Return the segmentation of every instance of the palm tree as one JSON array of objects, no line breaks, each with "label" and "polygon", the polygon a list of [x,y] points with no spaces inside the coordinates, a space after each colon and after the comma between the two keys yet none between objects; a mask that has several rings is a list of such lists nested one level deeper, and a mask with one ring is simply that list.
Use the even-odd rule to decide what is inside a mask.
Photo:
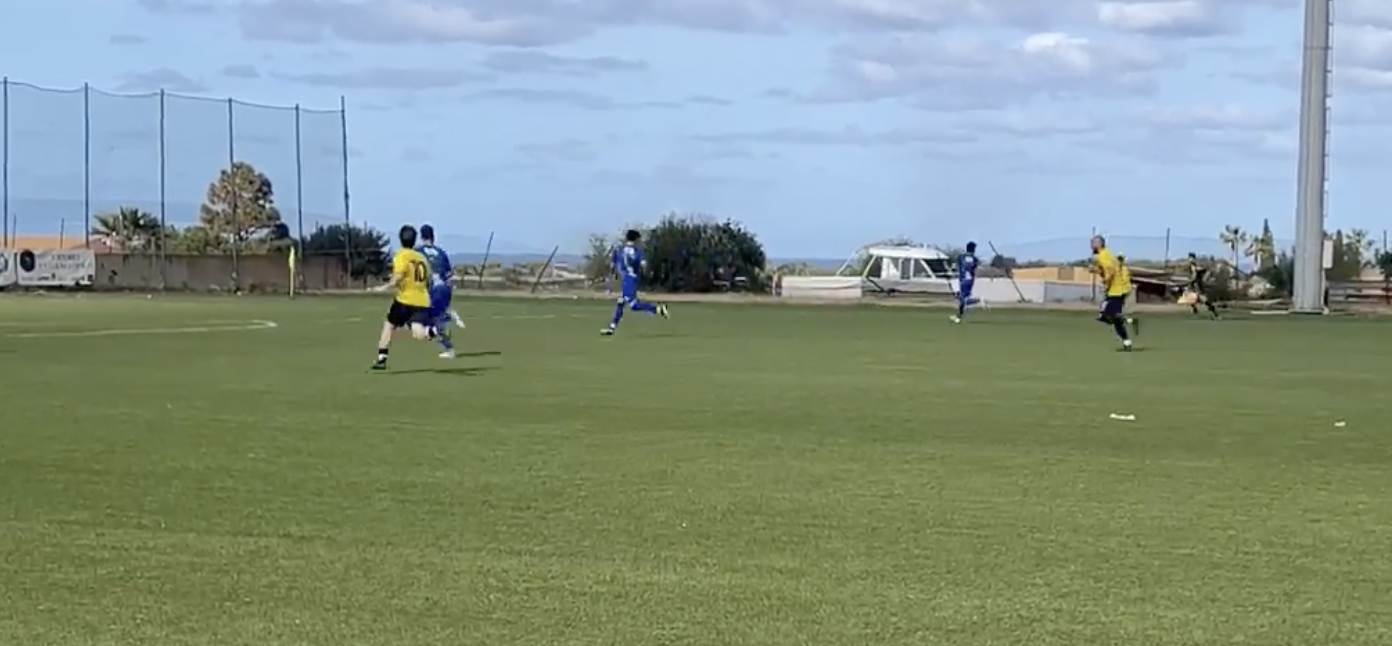
[{"label": "palm tree", "polygon": [[1224,227],[1224,231],[1220,234],[1219,238],[1230,250],[1233,263],[1235,269],[1240,266],[1240,262],[1241,252],[1245,243],[1249,240],[1248,234],[1241,229],[1241,227],[1234,225],[1229,225]]},{"label": "palm tree", "polygon": [[133,207],[121,207],[114,212],[96,215],[91,234],[98,237],[109,247],[126,252],[138,252],[157,250],[164,237],[165,231],[157,217],[143,210]]}]

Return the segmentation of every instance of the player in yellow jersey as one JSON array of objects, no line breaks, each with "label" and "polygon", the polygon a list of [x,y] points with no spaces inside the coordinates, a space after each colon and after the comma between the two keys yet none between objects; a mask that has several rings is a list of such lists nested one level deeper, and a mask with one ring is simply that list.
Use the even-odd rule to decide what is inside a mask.
[{"label": "player in yellow jersey", "polygon": [[383,370],[387,368],[389,350],[394,330],[409,327],[414,338],[420,340],[429,339],[430,312],[431,302],[429,291],[431,275],[430,265],[425,256],[415,249],[418,234],[414,227],[408,225],[401,228],[399,234],[400,248],[393,257],[390,281],[377,289],[381,291],[395,290],[396,295],[387,314],[380,337],[378,354],[372,370]]},{"label": "player in yellow jersey", "polygon": [[[1130,271],[1122,261],[1107,248],[1105,239],[1101,236],[1094,236],[1091,241],[1091,247],[1094,258],[1094,272],[1100,276],[1105,289],[1104,296],[1097,320],[1111,325],[1122,344],[1122,350],[1130,351],[1133,346],[1132,333],[1138,332],[1138,322],[1134,317],[1128,319],[1125,314],[1125,304],[1132,291],[1132,284]],[[1133,328],[1129,333],[1127,327],[1128,321]]]}]

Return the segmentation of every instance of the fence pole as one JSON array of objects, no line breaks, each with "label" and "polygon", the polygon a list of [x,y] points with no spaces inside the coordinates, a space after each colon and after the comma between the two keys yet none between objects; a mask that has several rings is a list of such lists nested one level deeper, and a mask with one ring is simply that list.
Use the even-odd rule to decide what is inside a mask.
[{"label": "fence pole", "polygon": [[91,164],[90,83],[83,83],[84,139],[84,215],[83,223],[84,229],[84,248],[90,249],[90,219],[92,210],[91,199]]},{"label": "fence pole", "polygon": [[1165,235],[1164,258],[1164,268],[1168,269],[1171,249],[1171,228],[1167,227]]},{"label": "fence pole", "polygon": [[531,287],[531,292],[535,293],[547,270],[550,268],[553,261],[559,250],[559,246],[556,246],[539,272]]},{"label": "fence pole", "polygon": [[349,144],[346,111],[346,97],[341,95],[339,107],[341,134],[343,213],[346,238],[345,255],[350,282],[352,278],[353,262],[353,228],[351,222],[351,209],[349,185]]},{"label": "fence pole", "polygon": [[[1091,277],[1091,295],[1093,302],[1096,302],[1098,297],[1097,290],[1097,274],[1090,271],[1089,274]],[[1091,228],[1090,239],[1097,236],[1097,230],[1095,226]],[[1091,263],[1089,263],[1089,269],[1091,269]]]},{"label": "fence pole", "polygon": [[[295,244],[297,246],[302,244],[304,239],[303,177],[301,122],[301,105],[296,104],[294,110],[295,146],[296,194],[297,228],[297,238]],[[304,250],[300,249],[301,256]]]},{"label": "fence pole", "polygon": [[166,289],[168,284],[167,263],[168,230],[167,225],[167,175],[166,148],[167,144],[166,133],[167,101],[167,94],[162,88],[159,93],[158,126],[158,169],[160,237],[159,253],[161,290]]},{"label": "fence pole", "polygon": [[[232,236],[231,244],[232,272],[232,280],[234,292],[240,291],[239,282],[239,245],[240,233],[239,210],[239,200],[236,189],[229,191],[231,200],[230,209]],[[232,173],[236,163],[235,148],[235,127],[234,123],[235,105],[234,99],[228,97],[227,102],[228,136],[228,174]]]},{"label": "fence pole", "polygon": [[0,191],[0,199],[3,203],[0,208],[3,213],[3,223],[0,223],[3,239],[0,243],[0,247],[9,247],[9,98],[9,88],[10,82],[7,76],[0,80],[0,122],[1,139],[0,144]]},{"label": "fence pole", "polygon": [[495,232],[491,231],[488,240],[482,262],[479,269],[478,285],[479,289],[483,289],[484,283],[484,277],[491,252],[491,247],[493,243]]}]

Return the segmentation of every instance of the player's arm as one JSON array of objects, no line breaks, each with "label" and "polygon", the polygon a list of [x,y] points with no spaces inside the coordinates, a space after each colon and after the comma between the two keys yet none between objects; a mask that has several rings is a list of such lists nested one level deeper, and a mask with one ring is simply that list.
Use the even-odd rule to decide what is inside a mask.
[{"label": "player's arm", "polygon": [[405,260],[400,253],[393,257],[391,274],[388,281],[376,289],[379,291],[387,291],[396,288],[407,276],[411,269],[409,262]]},{"label": "player's arm", "polygon": [[454,270],[448,254],[441,252],[441,276],[448,284],[454,277]]},{"label": "player's arm", "polygon": [[1101,278],[1105,286],[1109,288],[1117,278],[1118,268],[1115,260],[1104,263],[1100,263],[1099,270]]}]

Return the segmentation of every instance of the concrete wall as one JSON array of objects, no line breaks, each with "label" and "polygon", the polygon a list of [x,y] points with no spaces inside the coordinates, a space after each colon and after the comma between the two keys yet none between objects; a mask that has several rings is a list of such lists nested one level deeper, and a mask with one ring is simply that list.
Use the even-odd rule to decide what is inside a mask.
[{"label": "concrete wall", "polygon": [[857,300],[863,296],[862,281],[859,277],[788,276],[779,278],[774,291],[779,297],[831,300]]},{"label": "concrete wall", "polygon": [[[1039,280],[1011,280],[1007,278],[979,278],[975,283],[973,296],[987,303],[1017,303],[1022,300],[1032,303],[1053,303],[1091,301],[1095,297],[1091,283],[1080,283]],[[782,277],[777,294],[784,297],[853,300],[861,298],[864,292],[864,286],[860,278],[853,277]],[[941,282],[942,297],[947,298],[958,288],[955,281],[950,285]]]},{"label": "concrete wall", "polygon": [[988,303],[1013,303],[1020,302],[1022,294],[1025,302],[1036,303],[1051,303],[1072,302],[1092,300],[1094,294],[1090,284],[1042,280],[1016,279],[1013,284],[1009,278],[983,278],[977,280],[972,295]]},{"label": "concrete wall", "polygon": [[[97,254],[95,288],[100,289],[160,289],[205,291],[214,289],[231,290],[234,285],[234,264],[231,256],[191,255],[166,255],[163,260],[157,255]],[[280,292],[288,291],[290,280],[286,255],[249,255],[238,258],[235,268],[238,275],[235,282],[242,290]],[[336,257],[311,257],[300,260],[301,288],[309,290],[344,289],[355,287],[343,269],[343,259]]]}]

